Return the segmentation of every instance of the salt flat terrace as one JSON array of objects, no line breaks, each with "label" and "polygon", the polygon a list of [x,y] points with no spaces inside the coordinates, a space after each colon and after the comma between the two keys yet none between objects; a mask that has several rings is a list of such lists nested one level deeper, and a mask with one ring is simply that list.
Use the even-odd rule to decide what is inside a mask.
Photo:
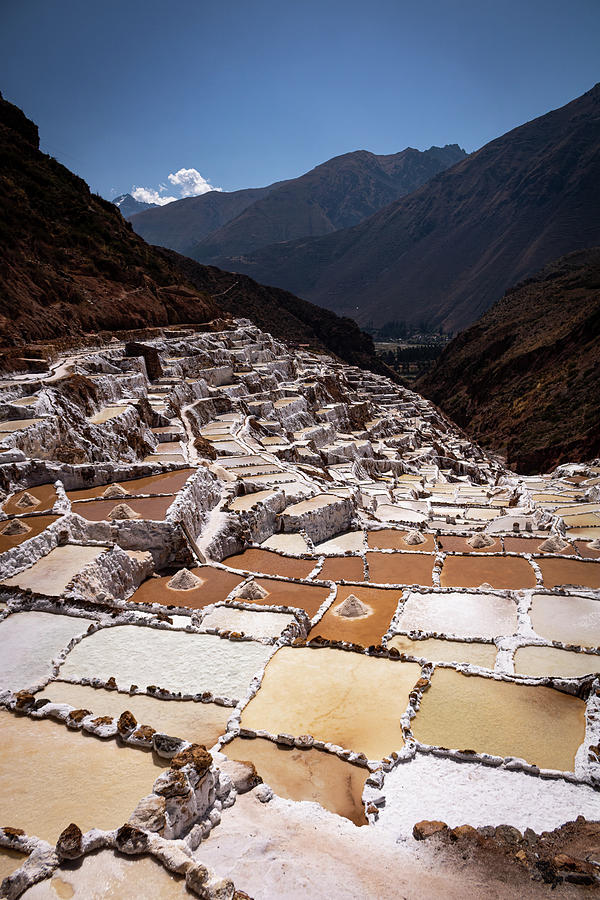
[{"label": "salt flat terrace", "polygon": [[[264,885],[276,883],[280,896],[294,896],[300,850],[286,843],[286,820],[302,839],[303,890],[323,897],[323,847],[331,846],[348,871],[383,854],[389,884],[401,883],[408,864],[426,881],[438,862],[414,845],[413,828],[421,819],[548,830],[580,815],[600,819],[600,464],[574,463],[535,477],[520,477],[467,439],[426,400],[384,378],[307,350],[292,350],[243,319],[205,332],[188,326],[149,332],[133,343],[114,342],[53,361],[51,374],[1,379],[0,468],[0,697],[3,804],[0,862],[7,897],[95,891],[102,878],[142,894],[152,879],[160,896],[231,897],[249,881],[256,896],[272,896],[239,861],[247,853],[266,872],[263,833],[287,854],[270,860]],[[355,887],[347,896],[388,896],[382,888]],[[544,889],[521,867],[524,894]],[[465,867],[451,876],[470,884]]]}]

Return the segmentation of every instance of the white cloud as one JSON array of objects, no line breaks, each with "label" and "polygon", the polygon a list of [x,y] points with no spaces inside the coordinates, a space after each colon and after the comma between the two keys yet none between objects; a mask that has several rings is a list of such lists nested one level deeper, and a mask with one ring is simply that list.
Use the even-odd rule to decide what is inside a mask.
[{"label": "white cloud", "polygon": [[151,203],[159,205],[165,205],[177,199],[177,197],[171,196],[163,196],[158,192],[152,189],[141,187],[134,187],[131,192],[132,197],[139,202]]},{"label": "white cloud", "polygon": [[197,196],[215,190],[220,191],[223,189],[213,187],[208,180],[203,177],[195,168],[182,168],[175,173],[168,175],[168,179],[171,184],[180,188],[180,197],[186,197]]},{"label": "white cloud", "polygon": [[131,193],[134,199],[143,202],[156,204],[161,206],[182,198],[197,196],[213,191],[222,191],[222,188],[214,187],[194,168],[181,168],[176,172],[168,175],[168,180],[172,186],[178,188],[178,196],[164,196],[169,189],[166,184],[160,182],[158,191],[151,188],[133,186]]}]

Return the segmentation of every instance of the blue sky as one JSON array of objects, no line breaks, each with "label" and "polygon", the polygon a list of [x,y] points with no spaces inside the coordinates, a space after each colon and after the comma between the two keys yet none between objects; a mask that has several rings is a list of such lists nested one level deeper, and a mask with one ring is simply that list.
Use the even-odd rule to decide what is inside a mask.
[{"label": "blue sky", "polygon": [[458,143],[471,151],[511,128],[568,102],[600,81],[600,3],[596,0],[412,0],[361,0],[305,0],[295,3],[282,0],[74,0],[0,0],[0,91],[39,124],[42,148],[87,180],[92,189],[110,197],[138,186],[175,196],[204,189],[196,175],[176,175],[183,169],[194,169],[211,184],[228,191],[296,176],[331,157],[358,148],[386,154],[411,146],[424,150],[433,144]]}]

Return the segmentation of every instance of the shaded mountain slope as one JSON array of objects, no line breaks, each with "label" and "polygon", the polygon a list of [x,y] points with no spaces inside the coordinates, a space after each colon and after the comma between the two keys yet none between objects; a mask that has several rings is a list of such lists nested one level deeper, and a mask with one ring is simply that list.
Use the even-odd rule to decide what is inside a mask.
[{"label": "shaded mountain slope", "polygon": [[352,152],[331,159],[307,173],[280,186],[258,199],[235,219],[209,235],[189,250],[189,255],[201,262],[219,264],[219,259],[239,255],[270,244],[307,236],[323,235],[355,225],[398,198],[412,192],[436,174],[465,157],[465,152],[455,144],[444,147],[433,147],[423,152],[408,148],[396,154],[378,155],[365,151]]},{"label": "shaded mountain slope", "polygon": [[332,313],[283,290],[262,285],[247,276],[226,272],[215,267],[202,265],[173,251],[162,248],[155,248],[172,264],[178,268],[184,278],[200,290],[209,294],[223,313],[251,319],[257,326],[278,338],[299,345],[306,345],[314,349],[333,353],[350,364],[369,369],[397,380],[396,374],[375,355],[372,338],[360,330],[353,320]]},{"label": "shaded mountain slope", "polygon": [[433,401],[469,433],[470,437],[506,455],[510,465],[522,472],[549,471],[557,464],[573,459],[591,459],[600,453],[600,246],[565,256],[507,292],[479,321],[452,341],[432,369],[417,385],[417,389]]},{"label": "shaded mountain slope", "polygon": [[242,213],[246,208],[278,187],[279,182],[267,187],[243,190],[232,192],[211,191],[196,197],[184,198],[159,207],[132,215],[130,219],[135,231],[149,243],[157,244],[184,253],[205,237]]},{"label": "shaded mountain slope", "polygon": [[381,324],[394,319],[443,325],[446,330],[457,330],[471,323],[504,291],[562,254],[600,243],[600,84],[578,99],[500,137],[446,171],[435,176],[419,190],[389,206],[357,226],[322,237],[275,245],[220,261],[227,268],[246,273],[261,281],[280,286],[340,313],[350,313],[361,323]]}]

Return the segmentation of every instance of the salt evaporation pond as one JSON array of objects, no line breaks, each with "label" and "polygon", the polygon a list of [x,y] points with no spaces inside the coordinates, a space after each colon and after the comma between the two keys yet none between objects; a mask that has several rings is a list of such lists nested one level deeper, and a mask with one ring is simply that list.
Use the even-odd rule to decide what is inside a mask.
[{"label": "salt evaporation pond", "polygon": [[576,585],[596,589],[600,588],[600,563],[569,559],[552,558],[538,560],[538,564],[541,570],[544,586],[548,588],[564,585]]},{"label": "salt evaporation pond", "polygon": [[232,699],[238,699],[244,696],[253,677],[265,664],[272,651],[271,647],[255,642],[232,642],[213,635],[195,634],[139,626],[125,625],[105,629],[88,637],[74,648],[60,670],[61,678],[73,680],[96,677],[105,682],[113,675],[119,687],[125,690],[133,683],[143,687],[154,685],[176,692],[193,694],[206,691]]},{"label": "salt evaporation pond", "polygon": [[105,741],[68,730],[65,725],[47,719],[36,721],[0,710],[0,727],[2,735],[2,753],[0,757],[0,821],[53,843],[68,824],[74,821],[84,832],[90,828],[113,829],[127,821],[140,799],[151,792],[153,783],[161,770],[154,762],[152,753],[122,746],[113,740]]},{"label": "salt evaporation pond", "polygon": [[[339,584],[335,601],[311,631],[310,637],[319,636],[335,640],[343,640],[367,647],[373,644],[379,644],[395,613],[401,594],[400,589],[389,589],[373,588],[360,585],[343,586]],[[363,616],[349,617],[340,614],[343,605],[349,596],[357,597],[366,609],[367,614]]]},{"label": "salt evaporation pond", "polygon": [[419,553],[380,553],[371,551],[366,554],[370,581],[379,584],[418,584],[426,586],[432,586],[432,573],[435,557],[431,554]]},{"label": "salt evaporation pond", "polygon": [[[137,514],[137,518],[155,521],[163,521],[169,508],[175,500],[174,496],[168,495],[163,497],[152,497],[127,500],[126,505]],[[88,521],[108,521],[113,510],[124,502],[122,497],[115,499],[104,499],[73,502],[72,511]]]},{"label": "salt evaporation pond", "polygon": [[488,584],[497,589],[517,590],[536,587],[536,579],[534,570],[526,559],[517,557],[483,556],[447,556],[444,562],[441,574],[441,586],[446,587],[478,587],[483,584]]},{"label": "salt evaporation pond", "polygon": [[124,480],[85,489],[67,491],[67,496],[73,501],[102,497],[107,488],[118,483],[128,494],[132,495],[164,493],[168,494],[177,493],[191,475],[195,473],[196,469],[186,468],[173,471],[135,479]]},{"label": "salt evaporation pond", "polygon": [[410,593],[403,605],[397,626],[404,631],[436,632],[461,637],[477,637],[493,639],[498,636],[514,634],[517,627],[517,606],[511,599],[493,594],[445,593],[422,593],[414,591]]},{"label": "salt evaporation pond", "polygon": [[403,746],[400,718],[407,706],[409,693],[420,676],[422,667],[414,663],[398,662],[330,649],[284,648],[277,652],[267,667],[261,688],[242,713],[242,726],[251,729],[263,729],[273,734],[286,733],[296,736],[304,734],[365,754],[371,759],[379,759]]},{"label": "salt evaporation pond", "polygon": [[[18,546],[25,541],[37,536],[51,524],[57,520],[58,516],[33,515],[5,521],[0,524],[0,553],[3,553],[12,548]],[[15,534],[5,533],[4,529],[10,529],[13,527],[16,522],[19,529],[23,529],[23,533]]]},{"label": "salt evaporation pond", "polygon": [[[56,489],[53,482],[41,485],[32,487],[17,492],[3,504],[2,509],[8,515],[12,515],[33,512],[45,512],[51,510],[57,499]],[[32,497],[35,502],[30,504],[26,495]]]},{"label": "salt evaporation pond", "polygon": [[50,613],[31,611],[12,614],[0,622],[0,687],[14,691],[33,687],[52,676],[51,661],[66,648],[73,637],[84,634],[94,620]]},{"label": "salt evaporation pond", "polygon": [[227,721],[231,714],[231,708],[211,703],[197,703],[193,701],[165,700],[142,694],[130,694],[61,681],[50,683],[37,697],[46,698],[56,703],[65,703],[77,708],[89,709],[96,716],[111,716],[117,719],[126,709],[133,714],[139,725],[149,725],[157,731],[211,747],[215,744],[218,738],[225,733]]},{"label": "salt evaporation pond", "polygon": [[229,593],[245,580],[240,576],[211,566],[201,566],[190,570],[195,577],[200,579],[201,583],[196,587],[184,590],[168,587],[173,575],[148,578],[128,599],[133,602],[149,604],[156,603],[167,606],[171,605],[193,609],[199,609],[211,604],[225,600]]},{"label": "salt evaporation pond", "polygon": [[368,532],[367,537],[368,546],[373,549],[382,549],[411,550],[421,552],[432,552],[436,550],[433,534],[423,533],[422,536],[425,540],[422,543],[415,545],[407,543],[405,539],[410,532],[393,529],[382,529]]},{"label": "salt evaporation pond", "polygon": [[585,703],[578,698],[547,687],[524,685],[475,676],[466,676],[452,669],[439,668],[434,671],[430,688],[424,693],[419,711],[411,724],[416,740],[426,744],[462,750],[469,749],[501,756],[516,756],[544,768],[573,771],[576,753],[585,736]]},{"label": "salt evaporation pond", "polygon": [[286,627],[296,621],[295,617],[290,614],[275,612],[246,610],[228,606],[222,606],[213,609],[204,616],[202,623],[203,628],[216,628],[236,632],[241,632],[255,638],[278,638]]},{"label": "salt evaporation pond", "polygon": [[222,751],[231,759],[252,762],[260,776],[279,796],[296,801],[315,801],[332,812],[349,819],[357,825],[367,824],[361,797],[367,776],[366,770],[341,760],[333,754],[311,749],[307,750],[280,747],[273,742],[262,739],[251,740],[236,738],[225,746]]},{"label": "salt evaporation pond", "polygon": [[600,673],[600,655],[574,652],[552,647],[536,646],[527,646],[517,649],[515,656],[515,673],[535,677],[551,676],[550,675],[576,678],[595,673]]},{"label": "salt evaporation pond", "polygon": [[267,550],[251,548],[222,560],[223,564],[238,570],[265,574],[278,575],[293,578],[306,578],[316,565],[316,560],[311,560],[289,557]]},{"label": "salt evaporation pond", "polygon": [[330,594],[330,588],[326,586],[304,584],[272,579],[255,579],[256,584],[267,592],[266,597],[243,601],[260,605],[275,606],[286,606],[304,609],[309,617],[313,617]]},{"label": "salt evaporation pond", "polygon": [[364,575],[364,565],[361,557],[344,556],[340,557],[330,557],[326,558],[322,567],[317,576],[319,580],[346,581],[361,582],[365,580]]},{"label": "salt evaporation pond", "polygon": [[530,615],[534,631],[539,635],[549,640],[555,640],[584,647],[600,647],[600,601],[584,597],[574,596],[559,596],[544,594],[533,595]]},{"label": "salt evaporation pond", "polygon": [[135,897],[151,900],[189,900],[197,896],[186,889],[184,877],[171,873],[151,856],[139,856],[131,858],[105,850],[98,853],[87,855],[75,864],[65,863],[52,877],[33,886],[21,896],[27,900],[56,900],[60,898],[73,898],[77,900],[128,900]]},{"label": "salt evaporation pond", "polygon": [[73,577],[108,549],[104,547],[68,545],[59,546],[17,575],[3,581],[2,584],[52,596],[60,596],[66,588]]},{"label": "salt evaporation pond", "polygon": [[494,668],[497,651],[495,644],[487,643],[447,640],[431,638],[420,640],[415,640],[405,635],[394,635],[387,643],[388,648],[395,648],[401,653],[435,662],[444,662],[467,663],[490,669]]}]

